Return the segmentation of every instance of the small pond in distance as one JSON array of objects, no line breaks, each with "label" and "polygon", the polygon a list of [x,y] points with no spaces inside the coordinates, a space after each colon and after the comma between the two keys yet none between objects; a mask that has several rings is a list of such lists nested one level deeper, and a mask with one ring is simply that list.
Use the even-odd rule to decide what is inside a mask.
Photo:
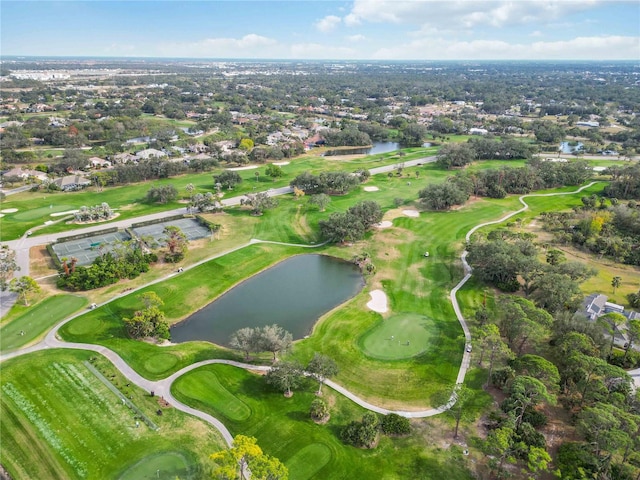
[{"label": "small pond in distance", "polygon": [[[324,255],[309,254],[292,257],[248,279],[171,329],[171,341],[177,343],[198,340],[208,341],[221,345],[228,345],[230,335],[241,328],[277,324],[291,333],[294,339],[302,338],[310,333],[314,324],[320,316],[354,296],[364,287],[364,281],[359,268],[348,262]],[[215,277],[209,280],[215,282]]]}]

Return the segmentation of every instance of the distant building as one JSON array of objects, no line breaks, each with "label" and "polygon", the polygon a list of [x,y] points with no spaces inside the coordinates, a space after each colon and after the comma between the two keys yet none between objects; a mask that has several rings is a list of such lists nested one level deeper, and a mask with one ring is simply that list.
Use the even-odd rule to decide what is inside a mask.
[{"label": "distant building", "polygon": [[57,178],[52,182],[59,187],[63,191],[74,191],[82,189],[87,187],[91,185],[91,181],[86,178],[79,175],[70,175],[65,177]]},{"label": "distant building", "polygon": [[143,159],[156,158],[166,157],[168,155],[162,151],[156,149],[148,148],[150,149],[145,149],[138,152],[134,155],[139,159]]}]

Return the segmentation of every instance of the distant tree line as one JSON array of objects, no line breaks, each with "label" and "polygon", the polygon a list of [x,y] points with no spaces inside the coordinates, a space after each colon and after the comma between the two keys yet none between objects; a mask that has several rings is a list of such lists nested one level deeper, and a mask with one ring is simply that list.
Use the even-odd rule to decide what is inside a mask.
[{"label": "distant tree line", "polygon": [[420,200],[426,208],[437,210],[443,210],[465,203],[471,195],[495,198],[503,198],[508,194],[525,194],[537,190],[568,185],[578,185],[585,182],[592,174],[588,162],[579,160],[565,163],[559,162],[547,162],[532,158],[525,167],[503,167],[499,169],[488,169],[475,172],[459,172],[454,176],[448,177],[444,184],[431,184],[420,191],[418,195]]},{"label": "distant tree line", "polygon": [[[630,201],[626,204],[619,204],[616,199],[611,198],[611,206],[602,205],[598,209],[599,197],[594,195],[583,197],[583,207],[573,212],[546,212],[541,215],[545,229],[553,233],[555,240],[561,244],[573,244],[578,247],[585,249],[595,254],[608,256],[619,262],[635,265],[640,265],[640,205],[634,201]],[[607,201],[604,197],[599,198]]]}]

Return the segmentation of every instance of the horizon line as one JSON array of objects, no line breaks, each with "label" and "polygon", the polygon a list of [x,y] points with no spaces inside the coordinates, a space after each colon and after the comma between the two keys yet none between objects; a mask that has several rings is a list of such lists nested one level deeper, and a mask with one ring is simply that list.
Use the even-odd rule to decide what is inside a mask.
[{"label": "horizon line", "polygon": [[382,59],[353,58],[349,59],[325,58],[248,58],[226,57],[189,57],[175,56],[171,57],[155,56],[119,56],[97,55],[47,55],[25,54],[1,54],[0,63],[4,63],[5,59],[93,59],[144,60],[177,60],[200,61],[223,61],[246,62],[258,62],[262,61],[277,62],[387,62],[397,63],[410,62],[526,62],[530,63],[537,62],[595,62],[602,63],[625,62],[636,62],[640,66],[640,60],[635,58],[597,59],[563,58],[529,59],[520,59],[516,58],[506,59],[490,58],[474,59]]}]

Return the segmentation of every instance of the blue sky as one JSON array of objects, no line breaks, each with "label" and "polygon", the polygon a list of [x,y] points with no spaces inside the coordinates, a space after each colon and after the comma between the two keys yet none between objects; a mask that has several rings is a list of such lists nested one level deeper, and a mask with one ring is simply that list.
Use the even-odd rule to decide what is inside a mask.
[{"label": "blue sky", "polygon": [[590,60],[627,59],[640,61],[640,2],[604,0],[515,0],[507,1],[475,0],[437,1],[433,0],[273,1],[268,0],[190,1],[23,1],[1,0],[0,5],[0,51],[1,55],[120,56],[218,58],[453,60],[464,59],[581,59]]}]

